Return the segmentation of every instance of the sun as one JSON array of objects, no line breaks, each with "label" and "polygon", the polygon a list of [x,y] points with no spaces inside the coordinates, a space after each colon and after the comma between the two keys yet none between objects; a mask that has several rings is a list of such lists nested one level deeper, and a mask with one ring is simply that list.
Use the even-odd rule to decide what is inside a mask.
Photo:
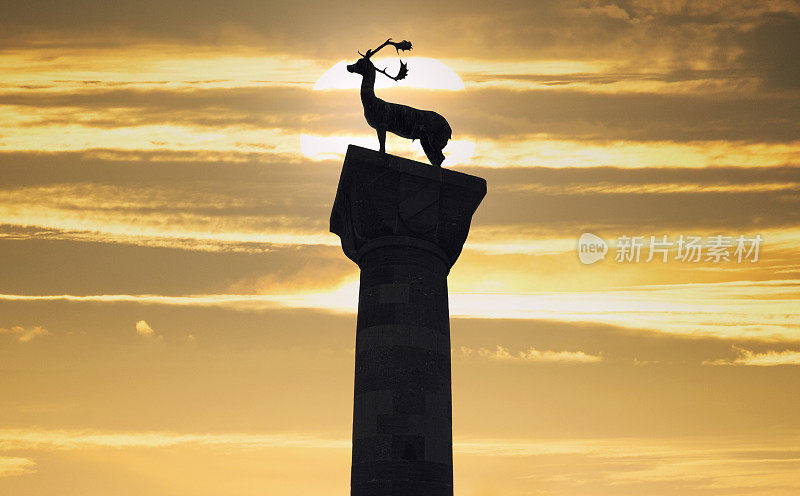
[{"label": "sun", "polygon": [[[393,82],[386,78],[377,78],[375,85],[375,89],[395,87],[407,87],[434,90],[442,90],[459,91],[465,88],[464,83],[456,73],[445,64],[435,59],[422,57],[411,57],[405,60],[410,70],[406,78],[398,82]],[[316,82],[313,89],[319,90],[359,89],[361,81],[361,76],[346,71],[346,65],[350,62],[344,60],[337,63],[325,72]],[[386,68],[389,73],[396,73],[399,67],[399,58],[380,58],[373,61],[378,68]]]},{"label": "sun", "polygon": [[[375,85],[376,89],[401,87],[415,89],[451,91],[464,91],[465,85],[459,76],[445,64],[435,59],[422,57],[402,58],[408,65],[410,74],[404,79],[397,82],[384,78],[377,78]],[[369,148],[377,149],[377,139],[371,131],[362,135],[332,135],[320,136],[303,134],[300,139],[301,153],[308,158],[317,161],[343,158],[349,143]],[[342,60],[331,67],[320,76],[312,89],[319,91],[358,90],[361,84],[361,76],[346,71],[346,65],[351,62]],[[443,166],[464,165],[469,163],[475,151],[475,142],[468,140],[451,139],[443,151],[446,156]],[[417,160],[427,161],[418,140],[413,142],[388,134],[387,139],[387,149],[398,150]],[[396,73],[399,68],[399,58],[378,58],[374,62],[377,67],[384,68],[390,73]]]}]

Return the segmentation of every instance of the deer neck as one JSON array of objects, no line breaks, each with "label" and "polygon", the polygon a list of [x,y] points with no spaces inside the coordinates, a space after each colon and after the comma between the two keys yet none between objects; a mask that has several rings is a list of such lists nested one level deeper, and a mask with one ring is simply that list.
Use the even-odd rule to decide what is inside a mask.
[{"label": "deer neck", "polygon": [[374,91],[374,86],[376,75],[375,69],[366,72],[362,79],[360,94],[361,94],[362,103],[368,103],[374,101],[376,98]]}]

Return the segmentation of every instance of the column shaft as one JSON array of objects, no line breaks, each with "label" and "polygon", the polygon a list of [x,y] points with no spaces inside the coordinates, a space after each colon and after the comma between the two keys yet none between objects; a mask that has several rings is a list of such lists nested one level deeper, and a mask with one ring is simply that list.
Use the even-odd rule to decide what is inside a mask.
[{"label": "column shaft", "polygon": [[452,470],[451,371],[448,300],[446,279],[449,267],[441,257],[441,251],[432,244],[428,250],[417,240],[396,236],[365,253],[358,261],[361,273],[356,341],[355,384],[351,494],[357,496],[453,496]]}]

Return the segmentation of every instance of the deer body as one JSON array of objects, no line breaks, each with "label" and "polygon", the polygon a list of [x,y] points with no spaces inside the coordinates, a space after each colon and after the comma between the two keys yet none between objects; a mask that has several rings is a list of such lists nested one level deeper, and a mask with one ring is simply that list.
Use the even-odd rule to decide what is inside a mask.
[{"label": "deer body", "polygon": [[[432,164],[440,167],[445,157],[442,151],[451,137],[451,129],[445,118],[436,112],[417,109],[404,105],[388,102],[376,97],[374,91],[376,72],[385,72],[375,68],[369,57],[387,44],[401,45],[388,41],[376,50],[371,50],[355,63],[348,66],[348,71],[362,75],[361,96],[365,117],[369,125],[377,131],[380,152],[385,153],[385,139],[387,131],[407,139],[419,139],[424,152]],[[397,78],[389,76],[393,79],[398,80],[405,76],[405,66],[401,65],[400,73]]]}]

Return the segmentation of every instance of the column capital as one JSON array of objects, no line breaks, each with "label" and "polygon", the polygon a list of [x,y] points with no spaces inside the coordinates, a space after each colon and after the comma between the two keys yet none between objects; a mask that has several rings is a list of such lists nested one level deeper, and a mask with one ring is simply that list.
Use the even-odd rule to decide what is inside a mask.
[{"label": "column capital", "polygon": [[472,216],[486,193],[486,181],[482,178],[351,145],[347,151],[330,220],[330,230],[341,238],[342,247],[346,256],[357,263],[365,250],[403,237],[421,241],[420,246],[428,246],[440,256],[449,268],[454,264],[460,254],[468,233]]}]

